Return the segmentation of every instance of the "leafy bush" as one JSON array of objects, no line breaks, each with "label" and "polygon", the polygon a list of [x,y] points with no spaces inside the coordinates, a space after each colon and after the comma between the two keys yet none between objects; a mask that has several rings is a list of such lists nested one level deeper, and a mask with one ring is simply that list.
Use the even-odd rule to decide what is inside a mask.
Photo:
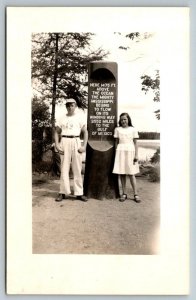
[{"label": "leafy bush", "polygon": [[41,161],[43,152],[43,144],[42,140],[33,140],[32,143],[32,162],[35,163]]},{"label": "leafy bush", "polygon": [[160,180],[160,165],[159,163],[155,164],[147,164],[145,163],[140,165],[140,174],[141,176],[145,176],[150,180],[148,181],[155,182],[159,182]]},{"label": "leafy bush", "polygon": [[34,162],[32,165],[32,171],[35,172],[43,173],[45,172],[49,173],[51,169],[51,163],[44,161],[40,161],[38,162]]},{"label": "leafy bush", "polygon": [[35,95],[32,99],[32,128],[37,127],[44,128],[42,127],[49,126],[50,124],[50,117],[49,106],[42,100],[44,99],[39,98],[36,96]]},{"label": "leafy bush", "polygon": [[[42,160],[43,154],[50,149],[51,149],[52,141],[52,129],[49,127],[44,128],[38,127],[34,127],[32,130],[32,138],[33,136],[32,145],[32,162],[34,163]],[[44,138],[43,135],[43,131],[44,133]]]},{"label": "leafy bush", "polygon": [[154,154],[150,160],[151,163],[159,163],[160,161],[160,148],[158,148],[156,152]]},{"label": "leafy bush", "polygon": [[149,180],[152,182],[159,182],[160,180],[160,164],[158,164],[156,165],[152,168],[150,173],[149,174]]}]

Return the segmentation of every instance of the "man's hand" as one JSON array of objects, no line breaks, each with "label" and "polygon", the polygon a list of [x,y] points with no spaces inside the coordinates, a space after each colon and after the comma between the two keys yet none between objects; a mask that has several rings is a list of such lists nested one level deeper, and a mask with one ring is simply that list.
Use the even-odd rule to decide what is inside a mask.
[{"label": "man's hand", "polygon": [[64,151],[62,151],[60,144],[56,144],[56,148],[59,154],[63,155],[64,153]]},{"label": "man's hand", "polygon": [[82,153],[86,151],[85,147],[81,146],[78,150],[79,153]]}]

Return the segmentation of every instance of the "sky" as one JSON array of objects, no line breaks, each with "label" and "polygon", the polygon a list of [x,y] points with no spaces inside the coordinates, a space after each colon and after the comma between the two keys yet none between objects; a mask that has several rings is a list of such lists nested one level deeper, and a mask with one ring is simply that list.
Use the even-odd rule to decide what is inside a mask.
[{"label": "sky", "polygon": [[[148,38],[140,40],[136,38],[133,41],[124,37],[127,33],[116,34],[112,33],[96,34],[95,43],[100,44],[106,49],[108,48],[111,54],[108,57],[109,61],[115,61],[118,65],[118,115],[124,111],[129,113],[132,119],[133,125],[140,131],[160,131],[160,121],[156,119],[154,112],[156,109],[160,108],[160,103],[153,102],[153,94],[149,92],[146,95],[141,89],[141,81],[140,77],[144,74],[153,76],[155,70],[159,69],[159,42],[158,35],[155,33],[151,34]],[[119,49],[119,46],[128,47],[130,48],[126,50]]]},{"label": "sky", "polygon": [[[134,41],[124,37],[128,33],[115,34],[112,32],[103,32],[99,33],[96,33],[92,41],[91,47],[94,49],[100,47],[111,52],[105,60],[117,62],[118,66],[118,117],[123,112],[127,112],[130,114],[134,127],[136,127],[138,131],[149,131],[160,132],[160,121],[156,119],[154,111],[160,108],[160,103],[154,102],[153,99],[153,94],[149,91],[146,95],[141,89],[141,81],[140,77],[145,74],[153,76],[155,74],[155,70],[160,69],[159,64],[160,64],[159,57],[159,41],[157,33],[151,33],[149,37],[145,39],[134,39]],[[128,50],[119,49],[119,46],[129,47]],[[57,115],[62,108],[61,104],[57,109]]]}]

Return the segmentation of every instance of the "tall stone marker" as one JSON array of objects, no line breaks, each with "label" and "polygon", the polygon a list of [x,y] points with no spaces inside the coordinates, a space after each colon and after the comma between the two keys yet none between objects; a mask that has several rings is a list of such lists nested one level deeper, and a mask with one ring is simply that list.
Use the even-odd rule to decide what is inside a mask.
[{"label": "tall stone marker", "polygon": [[115,152],[114,145],[114,129],[117,124],[117,63],[113,62],[93,62],[89,64],[88,83],[88,130],[89,136],[86,154],[86,161],[84,181],[84,191],[86,196],[90,198],[101,199],[99,200],[116,198],[119,196],[118,183],[118,176],[112,173]]}]

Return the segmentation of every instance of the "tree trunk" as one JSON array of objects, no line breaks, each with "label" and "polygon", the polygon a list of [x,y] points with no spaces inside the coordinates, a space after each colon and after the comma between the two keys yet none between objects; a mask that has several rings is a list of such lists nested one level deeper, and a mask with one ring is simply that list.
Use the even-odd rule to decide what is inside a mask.
[{"label": "tree trunk", "polygon": [[52,108],[51,119],[52,129],[54,132],[55,124],[55,111],[56,99],[56,95],[57,97],[56,93],[57,87],[56,89],[57,82],[57,78],[58,72],[57,67],[58,69],[58,41],[59,37],[58,33],[55,34],[56,38],[55,36],[56,41],[55,50],[55,57],[54,74],[53,84],[52,99]]},{"label": "tree trunk", "polygon": [[[57,94],[56,95],[57,87],[58,65],[58,44],[59,36],[57,32],[55,35],[56,46],[55,44],[55,56],[54,75],[53,81],[52,98],[52,111],[51,116],[52,134],[52,141],[54,142],[55,124],[55,110]],[[52,175],[55,175],[60,176],[60,166],[61,165],[57,164],[56,159],[58,155],[58,153],[55,153],[55,150],[53,146],[52,166],[52,170],[51,168]]]}]

